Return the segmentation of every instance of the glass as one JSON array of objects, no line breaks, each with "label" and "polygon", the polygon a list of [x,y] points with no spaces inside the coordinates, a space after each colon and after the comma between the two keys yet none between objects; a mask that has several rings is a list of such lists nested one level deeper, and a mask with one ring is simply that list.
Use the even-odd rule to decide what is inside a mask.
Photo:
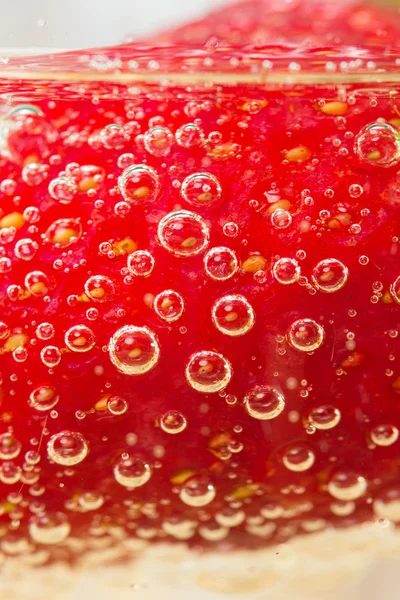
[{"label": "glass", "polygon": [[116,48],[3,58],[0,85],[0,245],[0,329],[2,389],[0,432],[0,549],[4,564],[3,597],[51,598],[84,594],[148,600],[161,596],[205,598],[376,598],[376,589],[387,600],[395,590],[390,559],[381,564],[385,578],[368,575],[368,566],[378,556],[392,557],[399,546],[393,523],[400,521],[397,466],[399,373],[396,369],[400,291],[398,260],[399,164],[398,51],[374,40],[365,45],[228,44],[212,40],[205,46],[189,42],[158,47],[131,43]]}]

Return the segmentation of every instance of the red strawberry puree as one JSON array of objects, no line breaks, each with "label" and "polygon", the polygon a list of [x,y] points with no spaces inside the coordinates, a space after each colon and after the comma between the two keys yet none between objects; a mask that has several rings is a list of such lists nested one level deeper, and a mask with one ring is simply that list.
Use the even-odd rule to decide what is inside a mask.
[{"label": "red strawberry puree", "polygon": [[23,61],[10,59],[1,70],[0,177],[0,554],[39,557],[37,562],[76,561],[98,545],[116,544],[116,538],[186,543],[197,550],[253,549],[280,544],[296,536],[373,521],[400,523],[399,436],[400,421],[399,314],[400,114],[397,52],[392,48],[400,31],[399,14],[351,2],[250,0],[158,38],[183,43],[178,48],[122,47]]}]

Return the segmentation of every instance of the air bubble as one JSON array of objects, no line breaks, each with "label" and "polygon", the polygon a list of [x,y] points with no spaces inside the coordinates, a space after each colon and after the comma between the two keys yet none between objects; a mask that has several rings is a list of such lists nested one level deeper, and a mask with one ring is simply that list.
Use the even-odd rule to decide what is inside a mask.
[{"label": "air bubble", "polygon": [[47,178],[48,174],[48,166],[38,163],[31,162],[33,163],[29,163],[23,167],[21,175],[24,182],[31,186],[35,186],[39,185]]},{"label": "air bubble", "polygon": [[118,396],[112,396],[108,399],[107,404],[107,409],[111,414],[116,415],[121,415],[125,413],[128,409],[128,404],[126,400]]},{"label": "air bubble", "polygon": [[92,300],[96,302],[105,302],[110,301],[113,297],[115,290],[114,285],[112,281],[109,277],[102,275],[96,275],[92,276],[85,282],[84,287],[86,295]]},{"label": "air bubble", "polygon": [[121,125],[113,123],[104,127],[100,132],[99,137],[103,145],[106,149],[115,150],[121,150],[130,137]]},{"label": "air bubble", "polygon": [[49,345],[41,349],[40,356],[42,361],[45,366],[52,368],[56,366],[60,363],[61,359],[61,353],[58,347]]},{"label": "air bubble", "polygon": [[285,407],[285,400],[283,394],[273,387],[268,385],[255,386],[244,398],[244,405],[249,415],[254,418],[260,420],[269,420],[275,418],[281,414]]},{"label": "air bubble", "polygon": [[160,426],[163,431],[170,434],[176,434],[180,433],[186,429],[187,423],[186,419],[182,413],[178,411],[174,410],[170,410],[163,415],[160,420]]},{"label": "air bubble", "polygon": [[300,267],[298,263],[295,259],[287,258],[280,258],[273,266],[272,272],[276,280],[281,284],[286,285],[294,283],[299,280],[300,274]]},{"label": "air bubble", "polygon": [[331,293],[337,291],[343,287],[347,281],[349,274],[348,268],[343,263],[335,259],[331,258],[320,261],[314,268],[312,274],[312,280],[316,287],[321,291]]},{"label": "air bubble", "polygon": [[351,184],[349,188],[349,193],[350,197],[354,198],[354,199],[358,198],[362,195],[364,191],[362,187],[363,186],[361,186],[357,184]]},{"label": "air bubble", "polygon": [[158,157],[162,157],[167,156],[170,152],[174,139],[173,135],[169,129],[161,126],[155,126],[144,133],[143,140],[145,149],[152,155]]},{"label": "air bubble", "polygon": [[390,293],[393,298],[396,302],[400,304],[400,276],[398,276],[394,283],[390,285]]},{"label": "air bubble", "polygon": [[287,339],[292,347],[300,351],[307,352],[311,352],[319,348],[323,344],[325,336],[324,328],[315,321],[311,319],[299,319],[291,325],[287,333]]},{"label": "air bubble", "polygon": [[308,420],[316,429],[321,430],[328,430],[333,428],[340,422],[341,416],[339,409],[331,405],[322,405],[312,409],[308,416]]},{"label": "air bubble", "polygon": [[392,484],[379,492],[373,503],[374,514],[380,518],[387,519],[395,523],[400,523],[400,485],[396,484]]},{"label": "air bubble", "polygon": [[252,307],[245,297],[237,294],[233,295],[227,295],[222,297],[215,302],[212,308],[212,320],[216,328],[222,333],[229,336],[240,336],[245,334],[252,329],[255,321],[255,314]]},{"label": "air bubble", "polygon": [[187,505],[193,507],[202,507],[211,503],[214,499],[216,495],[216,491],[215,488],[207,476],[197,475],[189,478],[184,484],[181,489],[179,496],[182,502]]},{"label": "air bubble", "polygon": [[370,433],[372,442],[378,446],[385,447],[391,446],[398,440],[399,436],[399,432],[398,428],[393,425],[389,424],[381,424],[376,426],[372,429]]},{"label": "air bubble", "polygon": [[229,361],[222,355],[216,352],[210,351],[203,351],[195,353],[191,356],[186,367],[185,373],[187,381],[192,388],[203,393],[215,393],[225,388],[228,384],[232,376],[232,367]]},{"label": "air bubble", "polygon": [[160,222],[158,226],[158,237],[162,246],[167,250],[177,256],[187,257],[194,256],[202,252],[207,246],[209,242],[209,230],[205,221],[198,215],[192,212],[183,210],[167,214]]},{"label": "air bubble", "polygon": [[127,325],[116,331],[110,340],[109,347],[110,360],[119,371],[127,375],[141,375],[151,370],[158,362],[160,353],[160,349],[155,334],[146,327],[140,327],[131,325]]},{"label": "air bubble", "polygon": [[104,503],[104,499],[102,495],[97,492],[86,492],[79,495],[78,502],[81,507],[86,511],[91,511],[99,509]]},{"label": "air bubble", "polygon": [[16,483],[20,480],[21,474],[21,468],[13,463],[11,462],[4,462],[0,467],[0,481],[7,485],[12,485]]},{"label": "air bubble", "polygon": [[40,271],[32,271],[26,275],[24,282],[25,286],[30,293],[35,296],[39,297],[43,297],[48,293],[50,284],[48,277],[44,273]]},{"label": "air bubble", "polygon": [[63,431],[52,435],[47,445],[48,458],[59,465],[68,466],[72,466],[80,463],[85,459],[89,452],[88,444],[83,435],[77,432],[67,431]]},{"label": "air bubble", "polygon": [[131,166],[124,170],[118,180],[118,185],[121,192],[126,201],[137,205],[151,203],[155,201],[160,191],[160,182],[157,172],[152,168],[146,165],[141,164]]},{"label": "air bubble", "polygon": [[226,237],[234,238],[235,237],[239,234],[239,226],[234,222],[228,222],[223,225],[223,232]]},{"label": "air bubble", "polygon": [[74,198],[77,193],[78,189],[76,184],[73,179],[65,177],[59,177],[52,180],[49,185],[48,188],[49,193],[52,198],[58,201],[62,204],[69,204]]},{"label": "air bubble", "polygon": [[220,183],[214,175],[205,172],[190,174],[183,182],[181,188],[181,193],[185,201],[196,207],[208,207],[217,203],[221,199],[222,191]]},{"label": "air bubble", "polygon": [[175,136],[177,142],[181,147],[188,148],[193,148],[201,146],[204,144],[205,136],[203,131],[200,127],[193,123],[189,123],[182,126],[176,131]]},{"label": "air bubble", "polygon": [[272,212],[271,217],[271,223],[275,229],[285,229],[291,225],[292,221],[292,217],[290,213],[286,210],[281,208],[278,208]]},{"label": "air bubble", "polygon": [[367,482],[365,478],[358,474],[353,472],[338,472],[332,476],[328,484],[328,492],[336,499],[345,501],[358,499],[364,495],[367,490]]},{"label": "air bubble", "polygon": [[53,325],[49,323],[45,322],[43,322],[38,325],[35,332],[37,337],[42,340],[48,340],[55,336],[55,331]]},{"label": "air bubble", "polygon": [[72,351],[81,353],[89,351],[94,347],[95,343],[95,337],[93,331],[85,325],[75,325],[68,330],[65,334],[64,338],[66,346]]},{"label": "air bubble", "polygon": [[11,460],[17,457],[21,451],[22,445],[20,441],[15,438],[13,434],[9,433],[0,434],[0,459],[5,460]]},{"label": "air bubble", "polygon": [[184,309],[184,301],[181,295],[177,292],[173,290],[164,290],[155,297],[154,300],[153,306],[156,313],[160,318],[169,323],[177,321],[182,316]]},{"label": "air bubble", "polygon": [[223,527],[230,527],[228,528],[236,527],[240,525],[244,522],[245,518],[245,512],[242,510],[236,510],[228,507],[215,514],[215,521]]},{"label": "air bubble", "polygon": [[285,467],[289,470],[295,472],[303,472],[311,468],[315,461],[315,456],[313,452],[308,448],[302,445],[293,445],[285,450],[282,457],[282,461]]},{"label": "air bubble", "polygon": [[121,458],[114,467],[114,476],[116,481],[121,485],[128,488],[135,488],[143,486],[150,480],[152,473],[150,465],[138,457],[129,457],[127,458]]},{"label": "air bubble", "polygon": [[37,242],[29,238],[24,238],[17,241],[15,245],[14,250],[15,256],[21,260],[29,261],[33,259],[36,254],[39,247]]},{"label": "air bubble", "polygon": [[30,394],[28,402],[29,406],[41,412],[50,410],[56,406],[59,401],[59,397],[56,391],[52,386],[48,385],[42,385],[35,388]]},{"label": "air bubble", "polygon": [[50,225],[45,234],[45,241],[50,243],[59,248],[65,248],[77,242],[82,237],[82,226],[79,220],[71,218],[66,219],[58,219]]},{"label": "air bubble", "polygon": [[32,517],[29,527],[29,532],[30,536],[35,543],[47,545],[51,545],[58,544],[66,540],[71,530],[71,527],[66,515],[60,512],[41,512]]},{"label": "air bubble", "polygon": [[238,271],[238,261],[234,251],[226,247],[215,247],[208,251],[204,258],[204,265],[207,275],[214,280],[224,281],[232,277]]},{"label": "air bubble", "polygon": [[127,263],[127,267],[130,273],[136,276],[141,276],[146,277],[150,275],[154,268],[155,262],[154,258],[151,253],[145,250],[138,250],[128,255]]},{"label": "air bubble", "polygon": [[355,140],[354,151],[361,160],[369,165],[387,168],[395,165],[398,163],[400,156],[399,136],[397,132],[391,125],[383,123],[374,123],[363,128],[357,136]]},{"label": "air bubble", "polygon": [[8,326],[4,322],[0,322],[0,340],[6,339],[10,334],[10,330]]}]

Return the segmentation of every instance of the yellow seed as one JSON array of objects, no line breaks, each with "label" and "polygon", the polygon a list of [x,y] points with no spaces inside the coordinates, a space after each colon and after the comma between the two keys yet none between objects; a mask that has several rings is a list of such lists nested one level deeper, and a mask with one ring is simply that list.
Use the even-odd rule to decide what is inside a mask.
[{"label": "yellow seed", "polygon": [[181,470],[176,473],[170,478],[170,482],[175,485],[181,485],[191,477],[197,474],[195,473],[198,473],[194,470],[188,469],[183,469],[185,470]]},{"label": "yellow seed", "polygon": [[0,228],[10,227],[14,227],[18,230],[25,224],[25,220],[22,214],[18,212],[13,212],[3,216],[0,220]]},{"label": "yellow seed", "polygon": [[381,299],[381,301],[385,304],[389,304],[393,303],[393,301],[391,295],[389,291],[385,291]]},{"label": "yellow seed", "polygon": [[97,299],[102,298],[105,296],[105,290],[101,287],[97,287],[99,288],[93,288],[90,292],[90,296]]},{"label": "yellow seed", "polygon": [[53,398],[55,393],[53,389],[48,387],[43,387],[45,388],[41,388],[37,396],[39,402],[44,402],[52,399]]},{"label": "yellow seed", "polygon": [[212,363],[208,362],[207,361],[205,365],[201,365],[198,370],[198,374],[202,375],[211,373],[214,369]]},{"label": "yellow seed", "polygon": [[107,405],[108,401],[111,396],[111,394],[107,394],[107,395],[102,396],[96,403],[94,407],[96,411],[103,412],[107,410]]},{"label": "yellow seed", "polygon": [[339,229],[343,226],[347,227],[348,226],[350,225],[351,221],[351,215],[348,213],[340,213],[336,215],[335,216],[335,217],[329,220],[327,224],[329,229]]},{"label": "yellow seed", "polygon": [[87,339],[83,336],[79,336],[78,338],[74,339],[72,343],[73,345],[78,347],[82,347],[87,343]]},{"label": "yellow seed", "polygon": [[247,484],[239,486],[232,491],[230,495],[234,500],[240,500],[254,496],[254,495],[258,489],[258,485],[256,484]]},{"label": "yellow seed", "polygon": [[253,273],[258,271],[264,268],[266,261],[264,257],[260,255],[252,255],[244,261],[240,268],[246,272]]},{"label": "yellow seed", "polygon": [[208,202],[212,200],[213,199],[213,195],[209,192],[205,192],[197,196],[197,200],[198,200],[201,202]]},{"label": "yellow seed", "polygon": [[237,149],[237,144],[231,142],[227,142],[213,147],[208,150],[208,154],[215,158],[220,159],[224,159],[229,157],[233,155]]},{"label": "yellow seed", "polygon": [[368,159],[372,161],[376,161],[380,159],[381,158],[381,154],[379,150],[375,150],[371,151],[366,155]]},{"label": "yellow seed", "polygon": [[78,184],[78,190],[80,193],[84,193],[88,191],[90,189],[96,189],[100,186],[99,185],[93,177],[84,177]]},{"label": "yellow seed", "polygon": [[3,346],[2,351],[5,352],[11,352],[15,350],[17,348],[26,345],[29,339],[28,336],[22,333],[18,333],[12,335],[8,338]]},{"label": "yellow seed", "polygon": [[286,210],[290,210],[291,206],[291,202],[285,199],[281,199],[281,200],[275,202],[271,204],[268,208],[267,213],[272,214],[275,210],[280,209]]},{"label": "yellow seed", "polygon": [[193,237],[188,237],[190,238],[186,238],[181,244],[181,246],[185,248],[189,248],[195,246],[197,242],[197,238]]},{"label": "yellow seed", "polygon": [[28,155],[23,161],[23,166],[34,163],[38,164],[40,162],[39,157],[35,154],[31,154],[33,155]]},{"label": "yellow seed", "polygon": [[162,302],[161,307],[164,308],[169,308],[171,307],[173,303],[171,299],[165,298]]},{"label": "yellow seed", "polygon": [[389,119],[389,124],[393,125],[395,127],[400,127],[400,118],[397,117],[390,120]]},{"label": "yellow seed", "polygon": [[221,432],[214,435],[209,442],[208,446],[213,449],[223,447],[228,445],[228,444],[231,440],[231,435],[225,432]]},{"label": "yellow seed", "polygon": [[139,245],[130,238],[126,238],[124,239],[119,241],[114,244],[113,249],[114,252],[116,256],[118,256],[134,252],[138,247],[138,246]]},{"label": "yellow seed", "polygon": [[138,199],[142,199],[146,197],[150,194],[150,189],[146,186],[142,186],[136,189],[129,195],[133,198]]},{"label": "yellow seed", "polygon": [[71,238],[76,237],[78,237],[78,232],[75,230],[71,228],[60,228],[62,227],[58,228],[53,236],[51,241],[54,243],[58,243],[62,245],[64,245],[70,242]]},{"label": "yellow seed", "polygon": [[307,160],[311,155],[311,151],[306,147],[301,145],[287,151],[285,154],[285,159],[289,161],[290,162],[299,162]]},{"label": "yellow seed", "polygon": [[48,288],[44,283],[39,281],[40,282],[33,283],[30,287],[31,292],[36,295],[44,295],[48,292]]},{"label": "yellow seed", "polygon": [[128,353],[128,357],[133,359],[138,358],[141,356],[142,352],[143,351],[139,348],[134,348]]},{"label": "yellow seed", "polygon": [[238,316],[238,315],[236,312],[232,311],[225,316],[225,321],[229,322],[233,322],[233,321],[237,320]]},{"label": "yellow seed", "polygon": [[82,295],[78,297],[78,301],[80,302],[89,303],[90,301],[89,297],[84,293]]},{"label": "yellow seed", "polygon": [[346,113],[348,109],[348,107],[347,103],[338,101],[327,102],[322,108],[321,106],[321,111],[325,114],[329,115],[333,115],[337,116],[342,115]]},{"label": "yellow seed", "polygon": [[324,282],[328,282],[332,281],[333,278],[334,280],[335,275],[333,270],[329,270],[325,272],[319,277],[320,280]]}]

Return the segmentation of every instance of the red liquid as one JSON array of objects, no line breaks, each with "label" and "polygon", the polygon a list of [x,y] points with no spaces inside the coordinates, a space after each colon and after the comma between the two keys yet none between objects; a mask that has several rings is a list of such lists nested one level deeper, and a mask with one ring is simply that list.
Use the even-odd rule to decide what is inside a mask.
[{"label": "red liquid", "polygon": [[20,99],[2,121],[0,266],[2,402],[0,420],[0,519],[4,553],[26,538],[32,549],[51,544],[51,559],[73,559],[73,551],[63,544],[69,533],[89,540],[120,526],[127,536],[171,541],[185,539],[196,547],[253,548],[333,525],[343,527],[381,517],[399,521],[398,443],[400,374],[398,370],[400,281],[398,246],[400,201],[397,88],[392,82],[375,89],[366,84],[247,83],[209,87],[122,85],[101,82],[94,82],[23,83],[3,80],[3,89]]}]

